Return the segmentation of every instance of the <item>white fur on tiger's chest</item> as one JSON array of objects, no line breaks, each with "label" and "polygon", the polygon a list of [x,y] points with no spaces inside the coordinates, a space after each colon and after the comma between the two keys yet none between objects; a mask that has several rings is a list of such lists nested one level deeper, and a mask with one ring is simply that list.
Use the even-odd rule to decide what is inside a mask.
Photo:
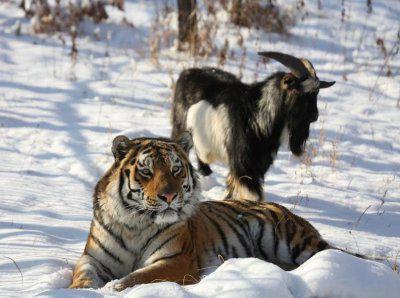
[{"label": "white fur on tiger's chest", "polygon": [[189,107],[187,118],[187,129],[191,131],[193,138],[194,147],[199,158],[206,163],[211,163],[215,161],[220,161],[226,164],[228,163],[227,151],[225,145],[228,141],[229,135],[229,121],[226,107],[223,104],[215,108],[205,100],[203,100]]}]

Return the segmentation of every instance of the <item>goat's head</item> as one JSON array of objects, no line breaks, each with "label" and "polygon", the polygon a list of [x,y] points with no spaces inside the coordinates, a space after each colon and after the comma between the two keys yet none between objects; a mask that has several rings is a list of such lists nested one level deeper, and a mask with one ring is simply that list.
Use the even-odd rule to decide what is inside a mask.
[{"label": "goat's head", "polygon": [[293,56],[277,52],[260,52],[259,55],[276,60],[290,69],[292,73],[286,73],[282,78],[280,84],[280,88],[287,93],[284,104],[286,121],[289,132],[289,146],[293,154],[300,155],[304,152],[304,145],[309,135],[309,128],[311,123],[316,121],[319,115],[317,105],[317,97],[320,89],[327,88],[336,83],[334,82],[321,81],[317,76],[314,68],[311,62],[305,58],[300,59]]}]

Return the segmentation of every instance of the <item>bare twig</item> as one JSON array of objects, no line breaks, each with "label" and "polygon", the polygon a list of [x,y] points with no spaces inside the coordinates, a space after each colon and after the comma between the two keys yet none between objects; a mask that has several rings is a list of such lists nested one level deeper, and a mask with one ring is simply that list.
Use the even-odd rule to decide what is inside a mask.
[{"label": "bare twig", "polygon": [[[385,57],[384,63],[382,65],[380,69],[377,77],[374,84],[370,90],[369,95],[369,100],[371,101],[377,87],[379,79],[381,78],[384,72],[384,70],[388,65],[390,59],[399,53],[400,47],[400,27],[397,33],[397,40],[389,52]],[[397,105],[399,105],[400,97],[397,103]]]},{"label": "bare twig", "polygon": [[358,224],[363,216],[364,216],[366,212],[372,205],[369,205],[363,212],[359,217],[357,221],[356,220],[356,224]]},{"label": "bare twig", "polygon": [[3,257],[12,261],[19,272],[21,276],[21,280],[22,286],[23,287],[24,280],[22,272],[19,266],[16,262],[15,260],[10,257],[6,256],[3,256]]}]

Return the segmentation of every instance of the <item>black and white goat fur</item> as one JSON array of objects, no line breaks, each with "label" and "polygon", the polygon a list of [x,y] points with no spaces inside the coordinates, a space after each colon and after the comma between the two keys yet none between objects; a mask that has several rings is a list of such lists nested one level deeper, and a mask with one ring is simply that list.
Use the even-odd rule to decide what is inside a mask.
[{"label": "black and white goat fur", "polygon": [[262,200],[262,183],[266,172],[272,164],[281,143],[281,137],[287,130],[290,149],[294,155],[300,156],[303,152],[305,143],[309,135],[310,124],[318,119],[317,97],[319,89],[331,87],[336,82],[327,82],[319,80],[310,61],[285,54],[276,52],[261,52],[260,55],[277,60],[290,69],[290,73],[276,72],[263,81],[250,84],[246,84],[242,82],[232,74],[215,68],[195,68],[184,70],[177,81],[174,97],[172,113],[172,138],[176,140],[186,130],[191,131],[198,160],[199,170],[204,176],[212,173],[209,164],[215,161],[221,161],[229,166],[230,171],[227,181],[227,189],[226,198]]}]

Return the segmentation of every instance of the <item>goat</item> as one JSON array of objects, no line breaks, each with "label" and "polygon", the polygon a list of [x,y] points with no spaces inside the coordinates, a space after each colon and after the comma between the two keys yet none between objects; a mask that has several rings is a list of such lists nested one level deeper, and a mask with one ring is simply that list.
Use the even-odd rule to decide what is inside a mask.
[{"label": "goat", "polygon": [[184,131],[189,130],[192,134],[200,173],[206,176],[212,173],[209,164],[217,160],[230,166],[227,181],[226,198],[239,198],[257,200],[262,200],[262,185],[265,174],[273,162],[281,143],[281,138],[287,131],[290,151],[298,157],[304,152],[304,145],[309,136],[310,124],[318,119],[317,97],[319,89],[331,87],[335,82],[319,81],[311,61],[278,52],[259,52],[261,56],[274,59],[290,69],[290,73],[276,72],[263,81],[246,85],[232,74],[215,68],[193,68],[182,71],[177,81],[172,108],[172,139],[177,140]]}]

